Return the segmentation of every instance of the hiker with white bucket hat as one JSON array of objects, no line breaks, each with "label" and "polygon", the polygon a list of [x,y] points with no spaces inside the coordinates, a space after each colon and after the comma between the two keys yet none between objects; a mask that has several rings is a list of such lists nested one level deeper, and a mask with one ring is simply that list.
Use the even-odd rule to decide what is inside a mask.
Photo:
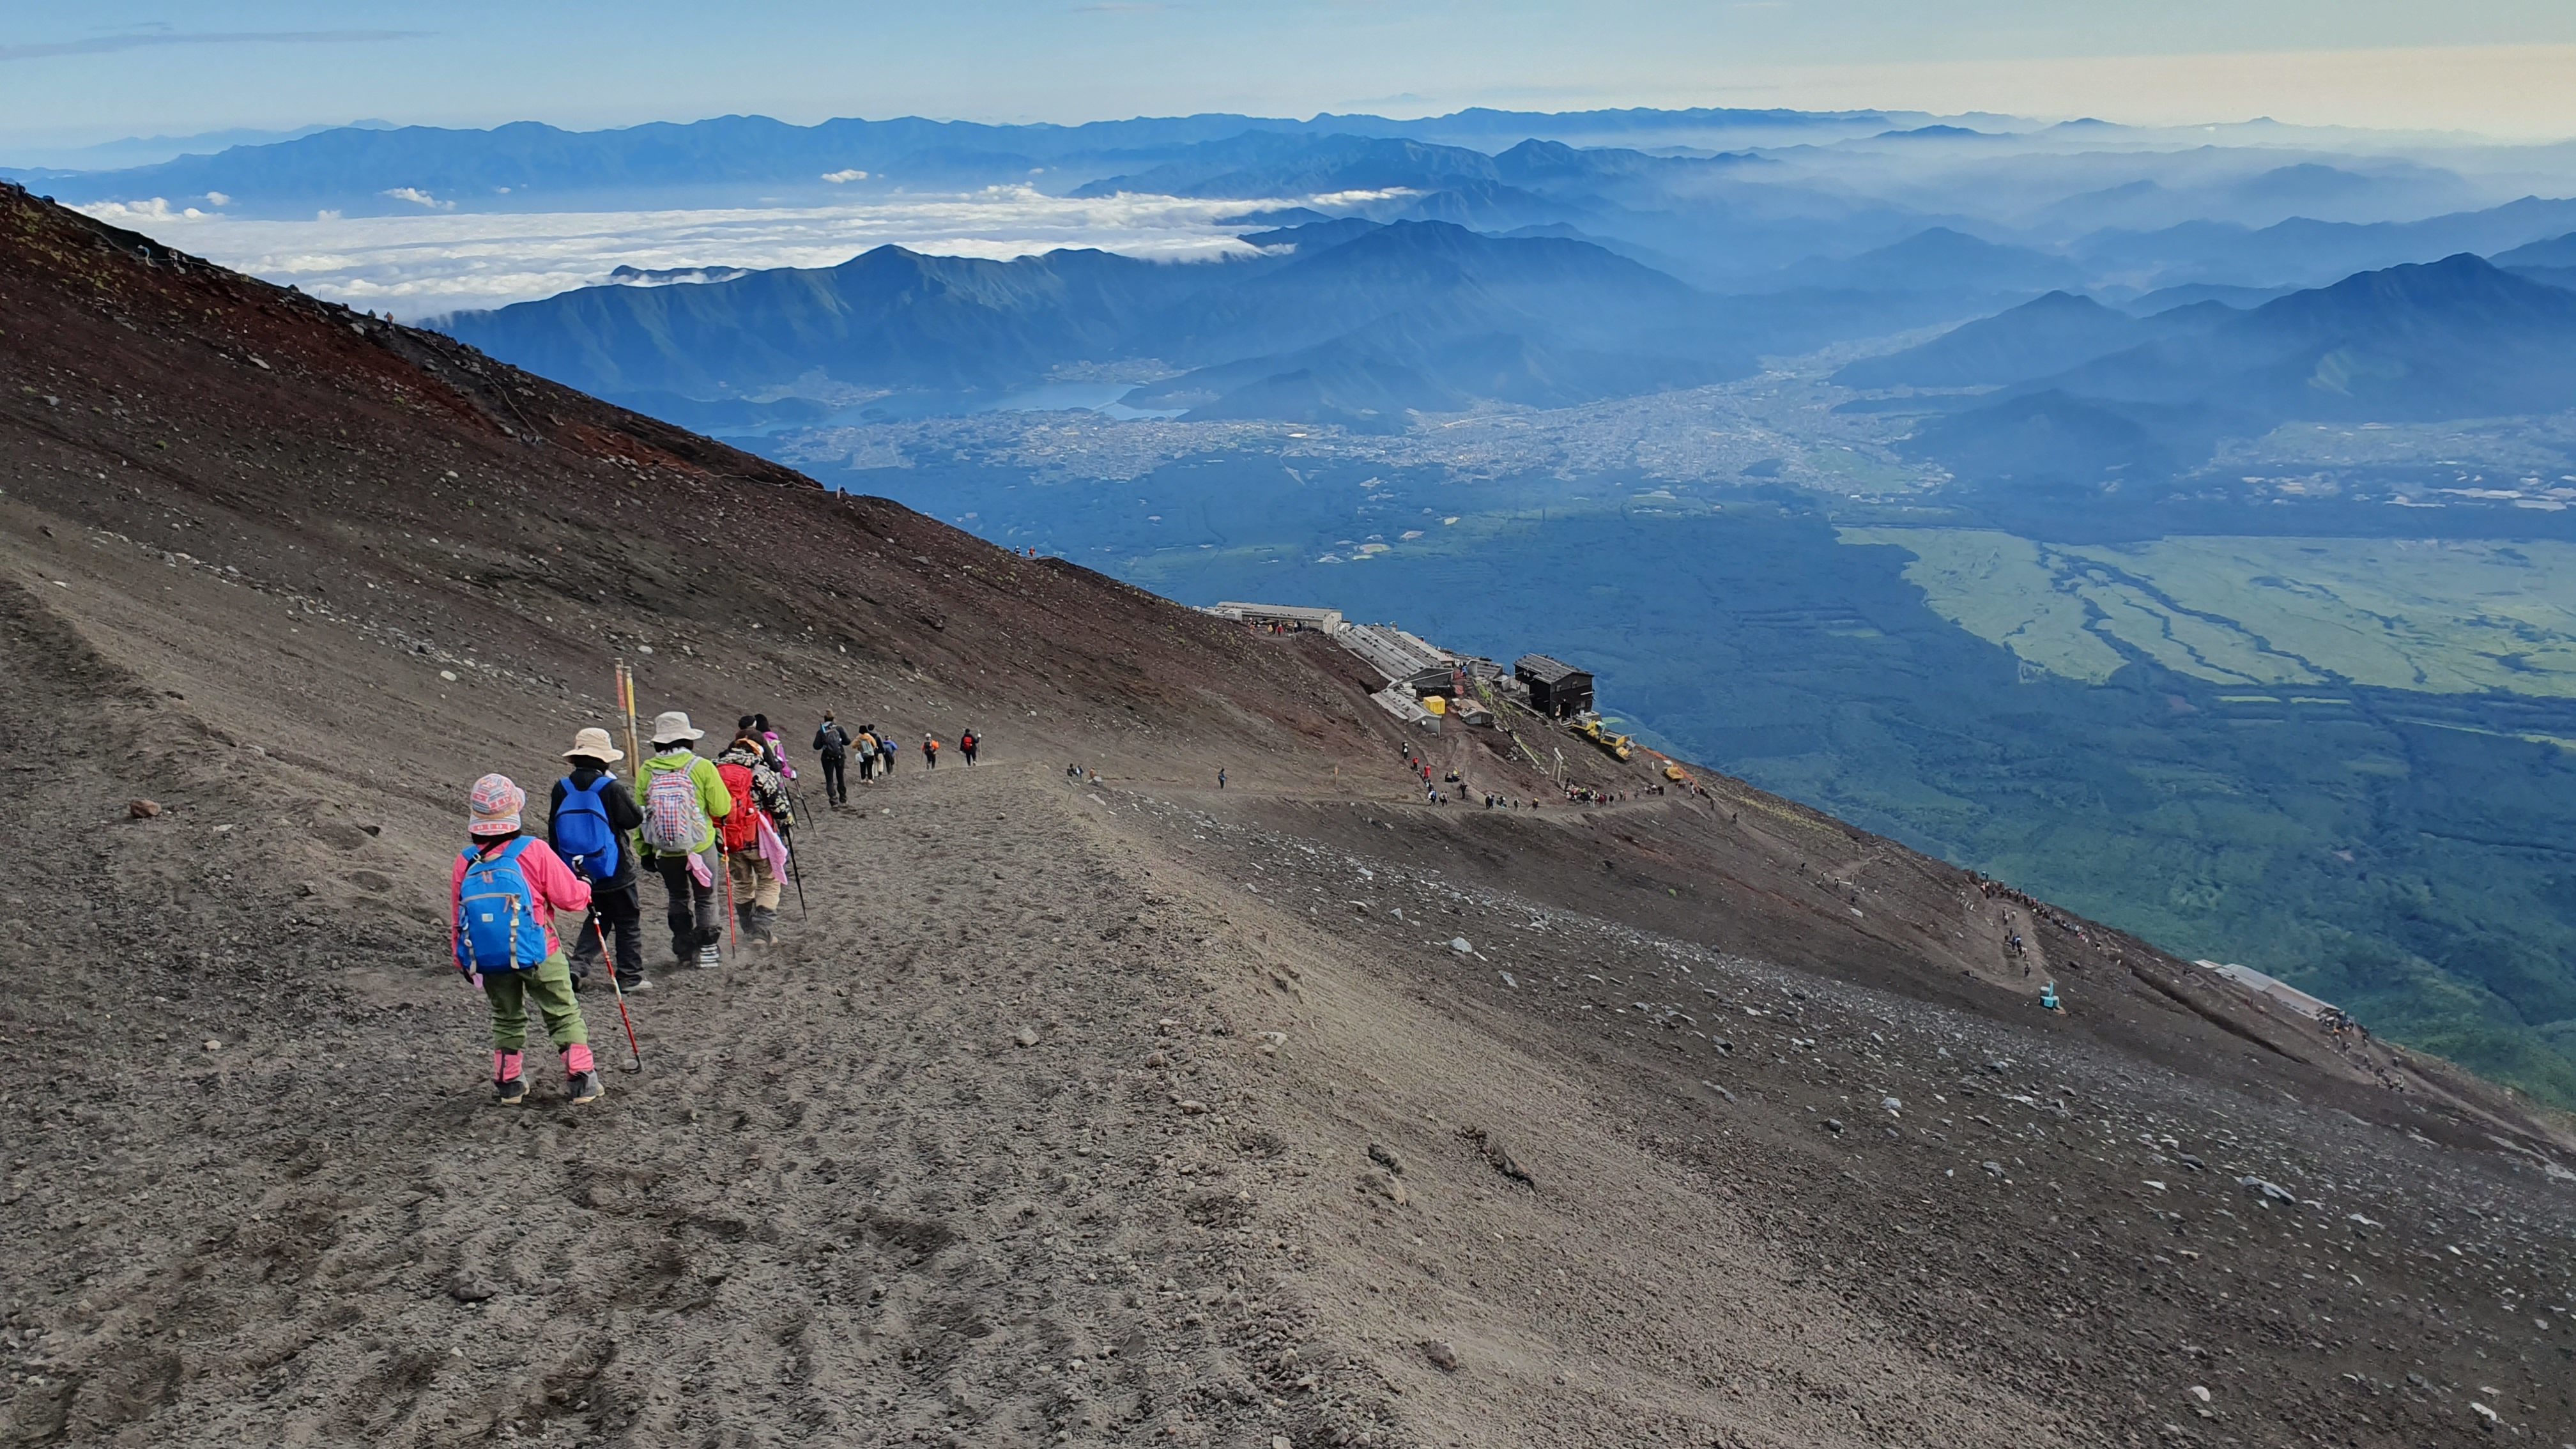
[{"label": "hiker with white bucket hat", "polygon": [[594,727],[580,730],[564,755],[571,772],[554,784],[548,810],[548,836],[557,856],[592,887],[592,908],[571,946],[572,977],[577,989],[587,983],[590,969],[607,951],[604,941],[613,936],[615,984],[626,993],[649,989],[643,975],[638,832],[644,817],[634,797],[610,767],[625,758],[606,729]]},{"label": "hiker with white bucket hat", "polygon": [[725,935],[724,918],[717,906],[717,875],[725,869],[718,852],[718,823],[732,810],[731,794],[712,763],[695,752],[695,741],[703,736],[684,712],[668,711],[656,716],[651,735],[654,754],[643,763],[640,837],[650,863],[661,875],[668,893],[668,921],[675,963],[711,968],[719,964],[718,944]]}]

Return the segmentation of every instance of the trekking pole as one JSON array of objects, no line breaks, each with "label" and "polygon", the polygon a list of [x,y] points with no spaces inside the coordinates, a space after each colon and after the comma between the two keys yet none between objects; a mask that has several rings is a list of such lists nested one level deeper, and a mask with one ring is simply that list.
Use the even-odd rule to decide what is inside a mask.
[{"label": "trekking pole", "polygon": [[789,856],[791,880],[794,884],[799,899],[800,921],[810,919],[801,882],[801,867],[799,854],[793,844],[792,827],[782,827],[781,835]]},{"label": "trekking pole", "polygon": [[729,854],[719,851],[719,862],[722,867],[726,905],[726,918],[728,946],[738,946],[737,918],[734,903]]},{"label": "trekking pole", "polygon": [[601,945],[603,963],[606,967],[633,1057],[633,1064],[630,1070],[641,1073],[640,1049],[617,975],[615,958],[599,917],[595,912],[591,921]]}]

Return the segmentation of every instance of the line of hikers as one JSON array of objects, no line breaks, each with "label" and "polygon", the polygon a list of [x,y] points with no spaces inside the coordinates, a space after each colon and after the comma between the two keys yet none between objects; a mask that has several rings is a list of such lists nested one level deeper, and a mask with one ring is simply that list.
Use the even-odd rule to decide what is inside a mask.
[{"label": "line of hikers", "polygon": [[[855,737],[837,723],[833,715],[827,711],[811,745],[821,758],[828,804],[836,809],[848,805],[846,770],[851,756],[855,755],[859,781],[869,784],[880,775],[890,782],[900,752],[889,733],[880,733],[874,725],[863,725]],[[966,765],[976,765],[980,740],[971,727],[959,736],[958,748]],[[925,769],[936,769],[941,744],[934,734],[924,734],[921,749]]]},{"label": "line of hikers", "polygon": [[[452,953],[459,973],[485,993],[491,1014],[495,1095],[506,1106],[525,1101],[524,1052],[532,1004],[564,1062],[569,1100],[587,1104],[605,1093],[576,993],[603,962],[618,997],[652,989],[643,969],[642,874],[651,870],[664,884],[673,966],[716,969],[729,925],[716,906],[720,873],[737,937],[773,947],[784,881],[794,879],[792,767],[765,714],[742,715],[729,744],[710,759],[698,753],[699,731],[684,711],[657,715],[634,791],[610,768],[626,758],[603,727],[582,728],[563,755],[568,772],[551,787],[543,840],[526,832],[526,791],[498,772],[480,777],[469,792],[468,842],[451,871]],[[861,780],[892,774],[895,746],[869,726],[854,741],[827,712],[815,738],[832,806],[846,806],[845,756],[860,744]],[[554,915],[585,912],[569,951],[558,936]],[[975,764],[980,741],[970,728],[958,740],[965,762]],[[924,735],[924,762],[935,767],[939,742]]]}]

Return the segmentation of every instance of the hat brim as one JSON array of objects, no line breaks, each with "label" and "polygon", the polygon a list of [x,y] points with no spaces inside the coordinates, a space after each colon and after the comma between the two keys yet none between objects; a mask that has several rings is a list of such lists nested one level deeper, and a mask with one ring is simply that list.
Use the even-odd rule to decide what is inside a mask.
[{"label": "hat brim", "polygon": [[562,758],[569,759],[580,757],[586,757],[600,760],[604,763],[615,763],[625,758],[624,753],[613,746],[603,751],[595,751],[578,746],[563,753]]},{"label": "hat brim", "polygon": [[695,741],[704,737],[704,731],[696,729],[691,729],[680,734],[658,737],[652,742],[658,745],[680,741]]},{"label": "hat brim", "polygon": [[516,833],[522,829],[520,818],[514,815],[505,819],[476,821],[469,824],[467,832],[470,837],[481,837]]}]

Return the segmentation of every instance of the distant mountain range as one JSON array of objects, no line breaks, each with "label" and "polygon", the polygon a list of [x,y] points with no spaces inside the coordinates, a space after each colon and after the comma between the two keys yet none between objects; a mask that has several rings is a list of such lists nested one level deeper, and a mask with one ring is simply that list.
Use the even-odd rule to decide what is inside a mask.
[{"label": "distant mountain range", "polygon": [[1946,227],[1932,227],[1887,246],[1875,248],[1844,259],[1811,258],[1780,271],[1763,290],[1814,287],[1880,292],[1944,293],[1964,296],[2020,293],[2083,285],[2087,274],[2068,259],[2025,247],[1995,243]]},{"label": "distant mountain range", "polygon": [[1836,383],[1866,389],[1905,387],[1931,389],[1997,387],[2074,368],[2086,362],[2184,330],[2214,325],[2234,312],[2215,300],[2177,308],[2145,318],[2114,310],[2090,298],[2057,290],[2000,314],[1964,325],[1912,349],[1851,363],[1834,374]]},{"label": "distant mountain range", "polygon": [[2198,221],[2150,232],[2101,231],[2074,244],[2068,255],[2097,275],[2152,273],[2169,285],[2192,281],[2264,286],[2317,286],[2358,271],[2431,260],[2462,252],[2487,254],[2576,230],[2576,200],[2527,197],[2500,206],[2415,221],[2363,223],[2327,222],[2298,218],[2255,230],[2225,222]]},{"label": "distant mountain range", "polygon": [[[900,205],[927,192],[1098,199],[1129,193],[1242,204],[1245,229],[1331,219],[1443,223],[1496,234],[1572,233],[1707,291],[1790,298],[1744,307],[1767,341],[1843,340],[1980,315],[2051,290],[2128,296],[2194,286],[2254,291],[2319,286],[2349,274],[2468,251],[2489,254],[2576,231],[2576,201],[2527,197],[2500,205],[2498,183],[2402,156],[2303,152],[2289,127],[2214,128],[2183,149],[2155,145],[2157,134],[2092,122],[2043,127],[2005,117],[1711,109],[1550,114],[1478,110],[1415,120],[1333,114],[1298,120],[1218,113],[1058,126],[845,118],[803,127],[746,115],[582,133],[526,122],[482,130],[350,127],[118,170],[42,173],[38,188],[66,202],[144,207],[142,220],[198,207],[204,216],[299,218],[316,215]],[[1865,297],[1888,298],[1875,329],[1817,319],[1873,316]],[[673,260],[713,267],[762,259],[709,254]]]},{"label": "distant mountain range", "polygon": [[613,395],[722,399],[790,387],[818,377],[855,387],[987,395],[1036,383],[1067,364],[1153,359],[1185,370],[1130,401],[1199,417],[1285,417],[1375,429],[1403,426],[1405,410],[1450,410],[1488,399],[1554,406],[1741,375],[1753,358],[1724,324],[1722,300],[1591,243],[1555,237],[1491,237],[1437,221],[1374,225],[1331,222],[1259,235],[1269,250],[1251,259],[1193,264],[1147,262],[1096,251],[1061,251],[1004,262],[878,248],[834,269],[779,269],[698,285],[598,287],[442,322],[458,338],[541,373]]},{"label": "distant mountain range", "polygon": [[2240,312],[2209,301],[2140,319],[2071,296],[2053,295],[1958,329],[1905,352],[1852,364],[1837,379],[1858,387],[1995,388],[1982,395],[1926,403],[1933,413],[1911,445],[1962,474],[1994,481],[2092,485],[2149,478],[2201,460],[2219,436],[2258,434],[2294,421],[2415,422],[2553,412],[2576,408],[2576,291],[2549,286],[2465,252],[2440,261],[2364,272]]},{"label": "distant mountain range", "polygon": [[[920,187],[1004,184],[1069,176],[1060,186],[1118,176],[1174,194],[1287,196],[1348,188],[1335,177],[1375,177],[1374,185],[1436,190],[1446,181],[1498,179],[1486,149],[1503,150],[1534,137],[1578,141],[1634,137],[1657,143],[1826,141],[1873,133],[1914,113],[1702,109],[1551,114],[1476,110],[1417,120],[1326,114],[1306,120],[1218,114],[1052,125],[996,125],[921,119],[835,119],[804,127],[750,115],[577,133],[530,121],[474,130],[364,123],[114,170],[0,169],[0,174],[39,183],[70,204],[224,195],[246,214],[291,214],[317,206],[388,211],[387,193],[406,189],[485,209],[599,204],[599,200],[788,188],[817,194],[860,182]],[[1253,184],[1256,177],[1316,180],[1284,189]]]}]

